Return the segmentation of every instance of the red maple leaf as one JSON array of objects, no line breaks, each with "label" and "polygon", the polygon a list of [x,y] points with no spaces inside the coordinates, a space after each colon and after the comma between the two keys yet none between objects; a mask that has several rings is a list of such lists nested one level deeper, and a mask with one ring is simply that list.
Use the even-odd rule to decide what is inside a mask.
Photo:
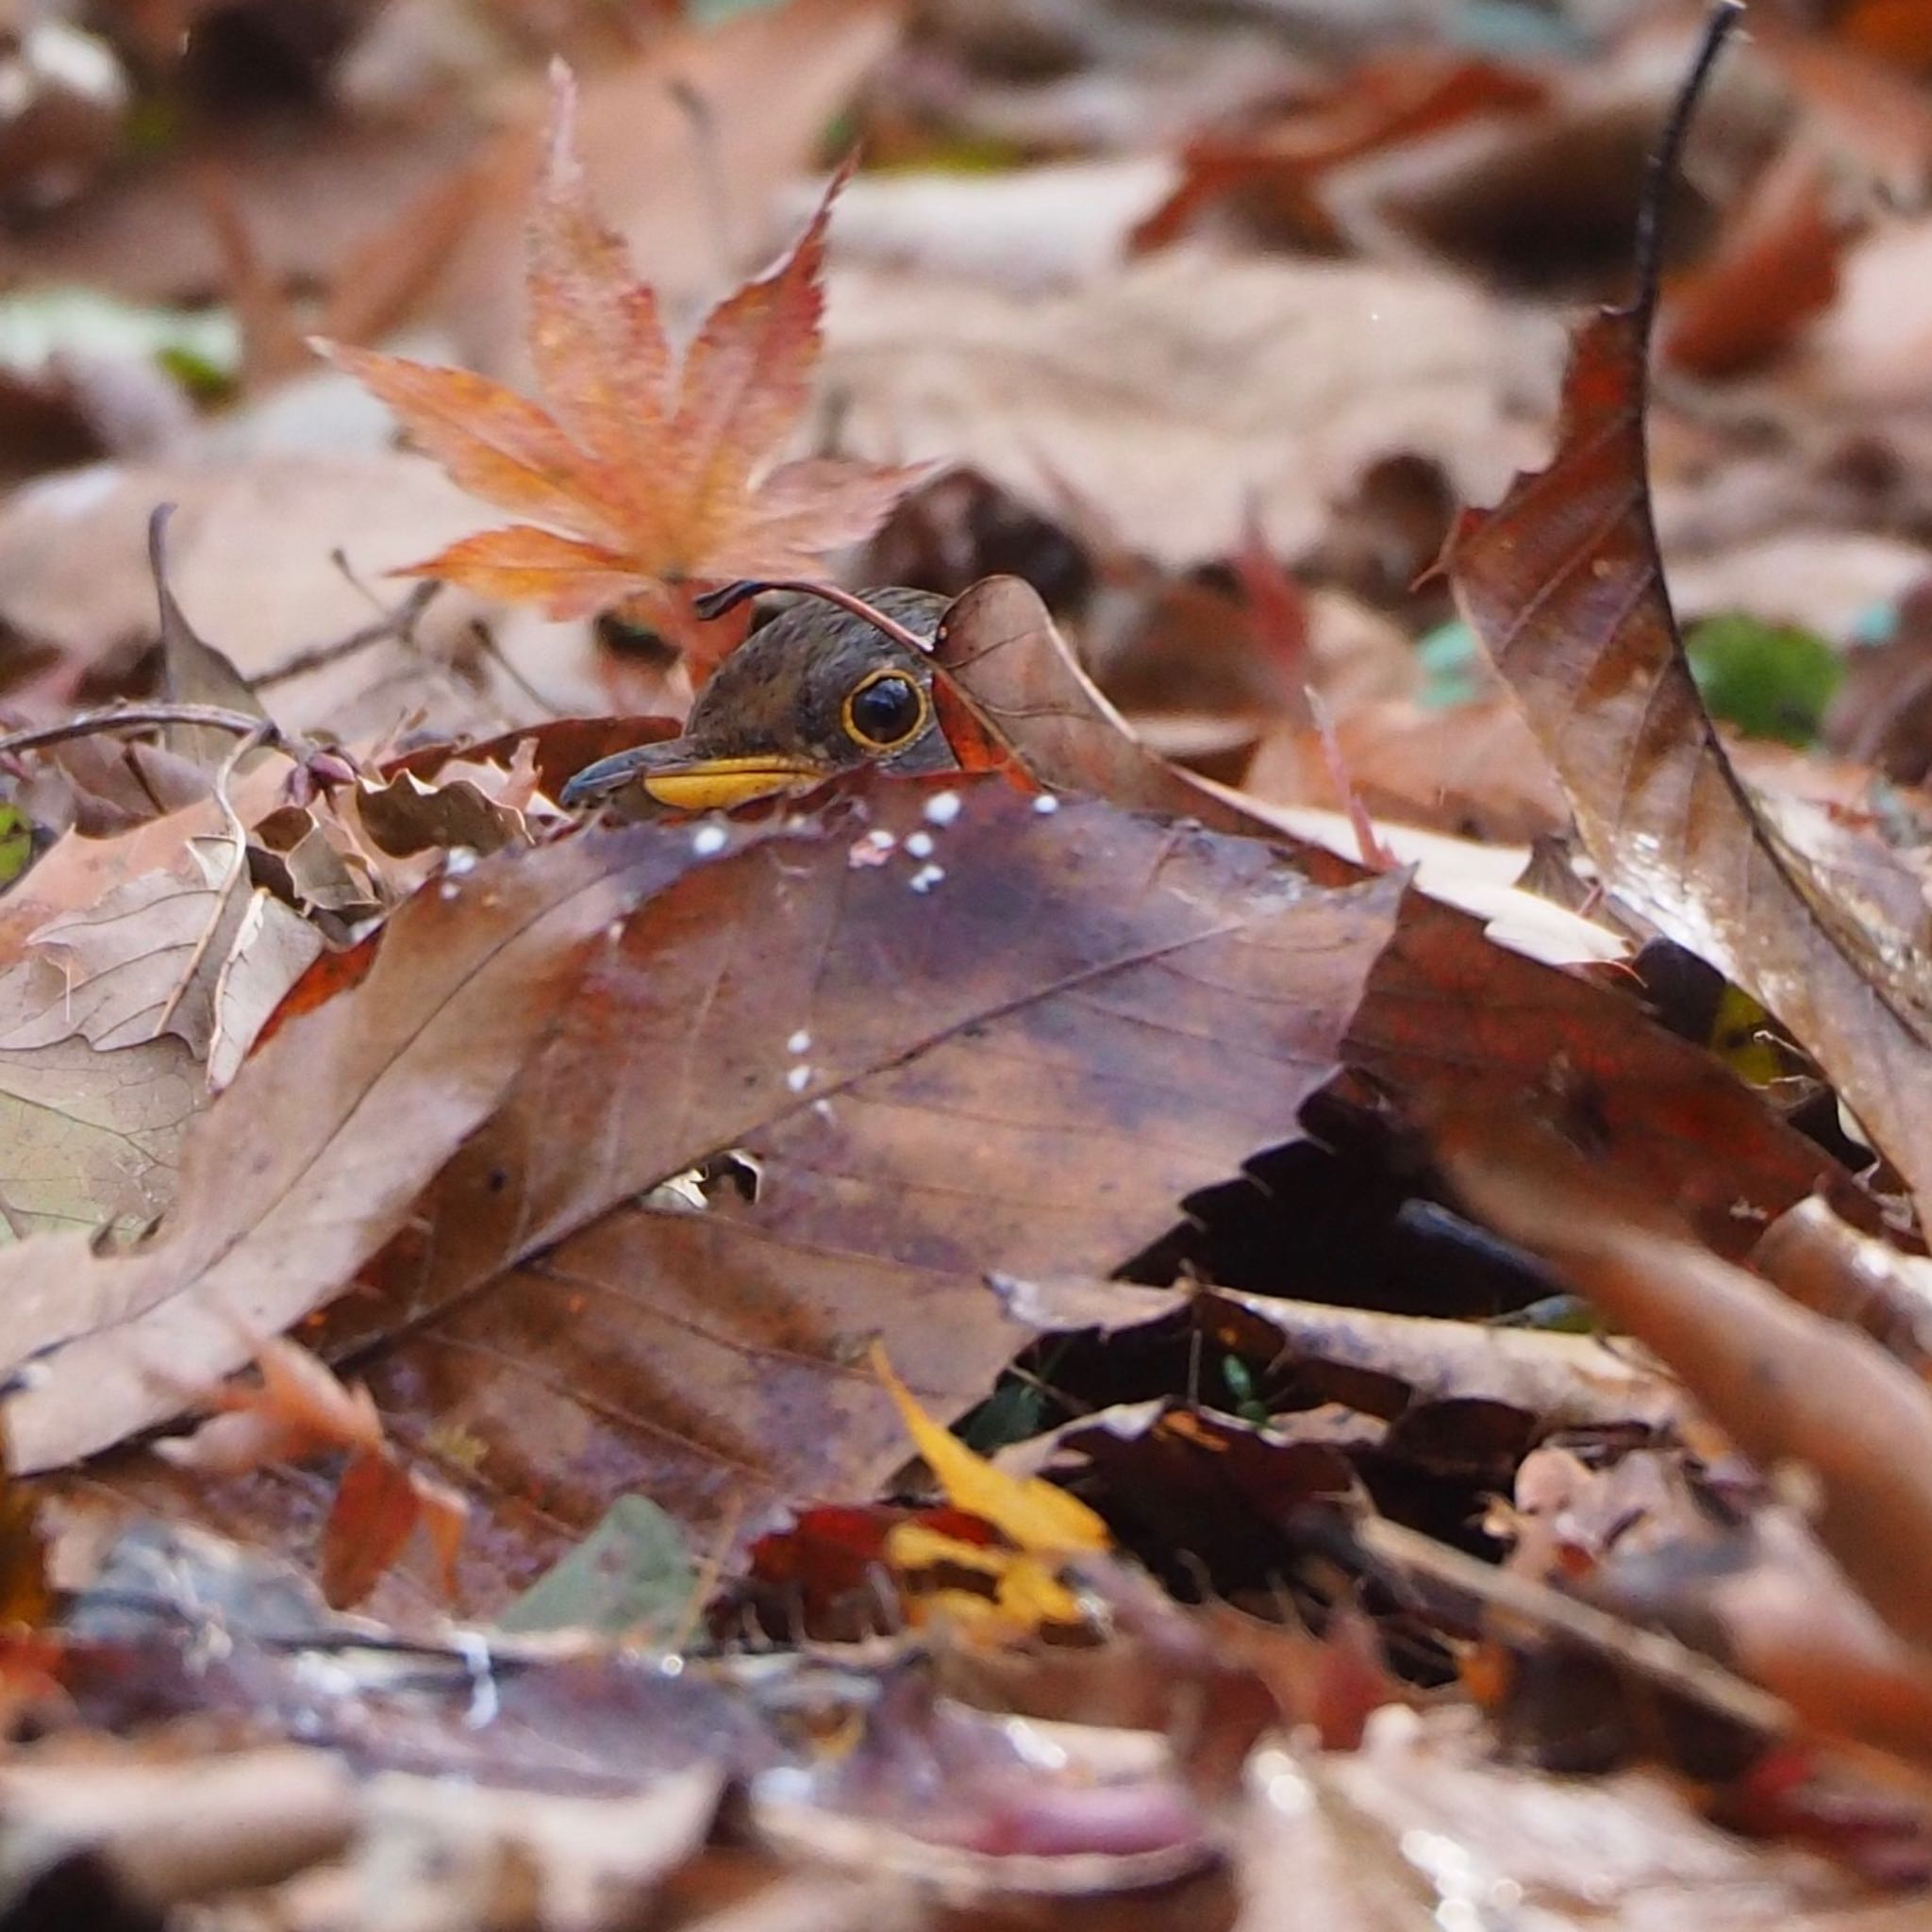
[{"label": "red maple leaf", "polygon": [[668,343],[652,289],[638,281],[625,243],[597,218],[574,145],[575,83],[558,64],[544,162],[529,230],[527,344],[546,408],[484,376],[339,344],[315,345],[390,406],[408,434],[460,487],[529,521],[480,532],[397,574],[437,577],[568,619],[610,609],[653,626],[703,659],[718,657],[718,629],[703,634],[691,602],[704,589],[732,580],[818,575],[825,551],[864,539],[931,465],[885,467],[836,457],[777,461],[806,412],[822,344],[822,272],[829,210],[850,169],[841,169],[803,234],[774,268],[731,293],[710,312],[680,363]]}]

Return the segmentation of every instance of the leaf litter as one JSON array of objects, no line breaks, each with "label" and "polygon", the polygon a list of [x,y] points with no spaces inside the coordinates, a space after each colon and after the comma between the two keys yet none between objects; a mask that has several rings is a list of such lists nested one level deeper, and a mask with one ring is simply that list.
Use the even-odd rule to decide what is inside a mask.
[{"label": "leaf litter", "polygon": [[[1705,716],[1674,627],[1654,532],[1757,444],[1702,394],[1647,393],[1645,302],[1582,331],[1552,467],[1458,528],[1450,572],[1527,725],[1414,575],[1452,495],[1524,441],[1484,358],[1537,331],[1507,299],[1380,252],[1411,217],[1475,261],[1507,257],[1454,223],[1586,190],[1550,142],[1602,162],[1682,72],[1684,45],[1633,35],[1608,49],[1641,108],[1604,114],[1559,60],[1327,48],[1281,121],[1198,131],[1172,222],[1257,212],[1353,259],[1335,271],[1199,249],[1068,287],[1028,325],[960,282],[961,254],[828,270],[839,175],[788,255],[698,318],[688,256],[629,258],[589,197],[558,84],[525,258],[536,404],[482,374],[343,350],[456,481],[529,523],[477,539],[455,503],[392,515],[408,457],[358,458],[383,556],[472,584],[420,638],[421,606],[325,616],[314,566],[358,485],[297,444],[299,569],[273,560],[247,458],[183,520],[203,641],[167,590],[145,670],[83,597],[113,563],[75,476],[0,516],[29,644],[8,699],[53,727],[155,674],[205,724],[127,709],[162,745],[8,741],[6,778],[47,850],[3,898],[7,1415],[13,1465],[0,1510],[8,1634],[5,1824],[28,1886],[86,1884],[90,1907],[305,1924],[717,1923],[720,1883],[776,1923],[930,1924],[1089,1893],[1156,1924],[1487,1922],[1886,1924],[1928,1879],[1922,1506],[1907,1444],[1926,1427],[1909,950],[1931,812],[1910,788],[1724,735]],[[696,620],[704,588],[819,575],[944,590],[930,702],[958,769],[926,781],[876,774],[708,818],[584,825],[554,802],[585,765],[662,739],[738,627]],[[1677,364],[1815,411],[1817,388],[1784,383],[1857,291],[1860,179],[1907,167],[1913,92],[1824,27],[1771,47],[1791,120],[1769,138],[1717,99],[1701,275],[1669,291]],[[1419,351],[1379,450],[1350,358],[1305,335],[1295,481],[1269,487],[1215,411],[1267,421],[1268,357],[1227,359],[1191,441],[1109,379],[1108,330],[1232,340],[1259,279],[1282,304],[1376,291]],[[854,114],[893,164],[927,167],[968,125],[1052,127],[1074,95],[1003,96],[958,23],[928,22]],[[586,159],[596,160],[632,81],[826,35],[804,95],[885,43],[884,10],[798,0],[713,36],[689,28],[585,81]],[[755,60],[735,93],[677,100],[721,262],[743,256],[729,189]],[[235,307],[286,343],[308,294],[239,230],[225,239]],[[1017,382],[927,392],[892,334],[984,337]],[[1732,653],[1721,704],[1736,725],[1813,740],[1770,658]],[[389,314],[453,238],[426,210],[399,259],[321,315]],[[1104,8],[1049,59],[1149,85]],[[1224,73],[1225,23],[1163,24],[1165,73]],[[1658,928],[1702,958],[1714,1019],[1638,944]],[[509,140],[498,196],[463,243],[508,270]],[[288,597],[307,633],[264,654],[251,582]],[[974,458],[994,473],[924,491],[908,453]],[[525,597],[593,621],[595,639],[512,625]],[[178,1718],[227,1724],[226,1756],[170,1740]],[[247,749],[283,706],[318,741]],[[1768,591],[1724,635],[1792,623]],[[278,406],[258,362],[241,435]],[[1480,840],[1420,841],[1390,808]],[[502,304],[457,333],[503,342]]]}]

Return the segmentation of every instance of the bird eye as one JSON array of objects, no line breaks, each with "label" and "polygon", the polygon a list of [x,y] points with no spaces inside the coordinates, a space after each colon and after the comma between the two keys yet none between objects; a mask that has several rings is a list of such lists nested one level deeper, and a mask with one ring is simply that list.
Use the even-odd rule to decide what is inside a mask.
[{"label": "bird eye", "polygon": [[925,726],[930,710],[926,694],[915,680],[894,671],[874,671],[854,687],[845,698],[842,709],[843,722],[848,734],[870,751],[891,753],[911,741]]}]

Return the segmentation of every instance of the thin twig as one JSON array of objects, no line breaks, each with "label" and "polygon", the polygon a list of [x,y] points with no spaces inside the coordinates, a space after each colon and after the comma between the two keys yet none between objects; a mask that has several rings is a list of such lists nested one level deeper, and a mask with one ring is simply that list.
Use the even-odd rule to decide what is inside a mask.
[{"label": "thin twig", "polygon": [[252,690],[259,691],[292,679],[386,641],[410,641],[414,625],[444,585],[438,579],[417,584],[403,601],[371,624],[341,639],[302,649],[282,663],[247,681]]},{"label": "thin twig", "polygon": [[469,627],[472,640],[486,658],[534,705],[553,718],[565,717],[566,710],[536,689],[511,661],[488,625],[482,620],[473,620]]},{"label": "thin twig", "polygon": [[829,603],[867,622],[891,640],[917,656],[931,657],[933,644],[855,593],[826,583],[805,579],[747,579],[735,582],[695,599],[693,608],[707,622],[723,616],[748,599],[766,591],[783,591],[814,597]]},{"label": "thin twig", "polygon": [[1642,1676],[1757,1731],[1777,1737],[1797,1729],[1796,1715],[1783,1700],[1749,1683],[1673,1637],[1630,1623],[1525,1576],[1507,1572],[1387,1519],[1372,1518],[1357,1525],[1357,1536],[1367,1552],[1405,1571],[1428,1577],[1546,1629],[1553,1630],[1629,1665]]},{"label": "thin twig", "polygon": [[189,704],[146,704],[116,706],[81,713],[59,724],[16,731],[0,736],[0,758],[121,728],[146,728],[174,724],[197,725],[232,732],[258,744],[275,746],[286,742],[277,727],[263,719],[219,707]]}]

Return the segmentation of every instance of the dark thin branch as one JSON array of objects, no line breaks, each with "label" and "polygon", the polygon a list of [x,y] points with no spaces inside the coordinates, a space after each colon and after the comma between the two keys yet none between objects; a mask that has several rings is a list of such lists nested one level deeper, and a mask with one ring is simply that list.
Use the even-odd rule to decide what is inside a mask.
[{"label": "dark thin branch", "polygon": [[1690,71],[1677,94],[1658,145],[1652,154],[1639,207],[1635,249],[1636,286],[1627,312],[1646,341],[1657,306],[1661,284],[1665,217],[1672,186],[1678,176],[1683,151],[1701,98],[1723,45],[1743,16],[1745,0],[1717,0],[1708,16]]},{"label": "dark thin branch", "polygon": [[391,640],[408,641],[418,620],[443,586],[440,580],[428,580],[414,586],[406,598],[371,624],[336,641],[304,648],[280,664],[247,681],[257,691],[276,685],[330,664],[377,643]]},{"label": "dark thin branch", "polygon": [[58,724],[11,732],[0,737],[0,757],[35,749],[121,728],[144,728],[173,724],[199,725],[225,731],[273,746],[285,742],[279,731],[264,719],[218,707],[188,704],[147,704],[111,707],[75,716]]},{"label": "dark thin branch", "polygon": [[747,579],[735,582],[693,600],[699,616],[708,621],[724,616],[748,599],[767,591],[783,591],[822,599],[863,620],[902,647],[924,658],[932,655],[932,643],[854,593],[823,582],[802,579]]}]

